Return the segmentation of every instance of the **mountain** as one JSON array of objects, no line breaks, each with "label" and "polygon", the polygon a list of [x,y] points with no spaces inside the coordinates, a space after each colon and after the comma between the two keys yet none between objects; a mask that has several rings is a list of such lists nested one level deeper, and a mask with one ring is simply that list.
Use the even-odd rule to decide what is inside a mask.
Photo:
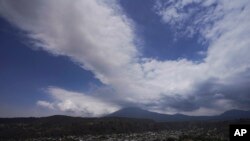
[{"label": "mountain", "polygon": [[127,107],[129,108],[124,108],[115,112],[111,114],[107,115],[107,117],[124,117],[131,118],[148,119],[153,119],[154,121],[163,122],[180,121],[184,121],[193,120],[195,117],[185,115],[181,114],[177,114],[171,115],[158,113],[149,111],[135,107]]},{"label": "mountain", "polygon": [[227,111],[216,117],[216,118],[221,120],[226,119],[232,120],[233,119],[248,118],[250,118],[250,111],[236,110],[235,109]]},{"label": "mountain", "polygon": [[127,107],[129,108],[124,108],[108,115],[105,117],[124,117],[131,118],[148,119],[152,119],[155,121],[160,122],[164,122],[183,121],[195,121],[214,120],[231,120],[245,118],[250,118],[250,111],[234,110],[227,111],[221,114],[222,115],[210,116],[191,116],[180,114],[168,115],[170,114],[162,114],[154,112],[149,111],[135,107]]},{"label": "mountain", "polygon": [[113,113],[107,116],[108,117],[124,117],[131,118],[148,119],[152,119],[156,121],[161,121],[165,119],[166,117],[166,115],[165,114],[155,113],[157,112],[152,112],[145,110],[135,107],[127,107],[129,108],[124,108]]}]

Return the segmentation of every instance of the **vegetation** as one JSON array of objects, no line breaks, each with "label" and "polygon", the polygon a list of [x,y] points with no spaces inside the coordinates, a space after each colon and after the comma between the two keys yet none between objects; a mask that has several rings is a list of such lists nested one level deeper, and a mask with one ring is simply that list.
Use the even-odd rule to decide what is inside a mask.
[{"label": "vegetation", "polygon": [[228,140],[229,124],[234,123],[250,123],[250,119],[245,119],[230,121],[219,121],[187,122],[154,122],[153,120],[143,119],[121,118],[114,118],[110,117],[102,118],[82,118],[78,117],[58,116],[50,116],[52,117],[36,118],[4,118],[0,119],[0,140],[50,140],[54,139],[57,140],[61,139],[66,140],[92,140],[109,140],[113,139],[142,140],[147,136],[147,140],[169,140],[204,140],[202,141],[210,140],[217,141]]}]

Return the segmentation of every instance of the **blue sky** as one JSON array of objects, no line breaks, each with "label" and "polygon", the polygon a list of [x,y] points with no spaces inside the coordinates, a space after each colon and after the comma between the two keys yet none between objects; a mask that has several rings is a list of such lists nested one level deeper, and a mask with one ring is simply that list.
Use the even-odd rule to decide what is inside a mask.
[{"label": "blue sky", "polygon": [[[92,85],[100,85],[100,82],[94,78],[93,74],[89,71],[82,69],[77,65],[71,62],[67,57],[59,56],[56,57],[42,50],[32,49],[26,38],[20,30],[12,26],[3,19],[2,18],[0,22],[1,28],[0,38],[1,46],[0,56],[1,68],[0,74],[1,78],[0,83],[1,103],[1,107],[5,107],[12,106],[18,110],[19,107],[28,108],[34,106],[39,99],[46,99],[49,97],[44,94],[44,89],[50,86],[55,86],[62,87],[66,88],[70,90],[81,91],[85,91],[89,90]],[[14,114],[17,110],[9,112]]]},{"label": "blue sky", "polygon": [[64,0],[60,3],[53,2],[48,0],[41,1],[37,0],[0,0],[0,7],[0,108],[1,117],[24,116],[44,116],[54,114],[59,114],[87,116],[100,116],[117,110],[124,107],[135,106],[153,111],[170,114],[175,113],[180,113],[192,115],[215,115],[230,109],[250,110],[250,91],[248,87],[250,83],[249,32],[250,20],[247,15],[250,10],[250,4],[247,0],[235,1],[231,2],[210,0],[205,1],[197,0],[182,0],[178,1],[170,0],[137,0],[133,1],[117,0],[106,1],[84,0],[74,1]]},{"label": "blue sky", "polygon": [[[181,58],[185,58],[198,61],[202,60],[204,56],[200,55],[199,56],[199,52],[207,50],[206,45],[202,45],[198,40],[198,37],[194,37],[190,38],[186,36],[182,36],[176,37],[175,33],[175,29],[163,23],[162,19],[157,14],[154,9],[155,1],[151,0],[143,1],[144,0],[129,1],[125,1],[121,0],[120,3],[128,17],[132,19],[135,23],[137,27],[136,32],[142,41],[141,45],[143,49],[142,48],[142,52],[143,56],[149,57],[156,58],[160,60],[175,60]],[[139,6],[142,2],[144,6]],[[198,34],[193,36],[199,36]]]}]

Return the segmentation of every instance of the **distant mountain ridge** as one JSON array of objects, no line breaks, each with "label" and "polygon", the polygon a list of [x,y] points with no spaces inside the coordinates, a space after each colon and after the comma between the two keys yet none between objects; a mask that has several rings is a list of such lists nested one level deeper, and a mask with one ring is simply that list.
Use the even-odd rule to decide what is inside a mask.
[{"label": "distant mountain ridge", "polygon": [[250,118],[250,111],[236,110],[230,110],[223,113],[219,115],[213,116],[190,116],[182,114],[172,114],[174,115],[167,114],[163,114],[149,111],[135,107],[127,107],[129,108],[124,108],[108,115],[105,117],[123,117],[132,118],[147,119],[151,119],[158,122],[170,122],[189,121],[194,121],[213,120],[231,120],[245,118]]}]

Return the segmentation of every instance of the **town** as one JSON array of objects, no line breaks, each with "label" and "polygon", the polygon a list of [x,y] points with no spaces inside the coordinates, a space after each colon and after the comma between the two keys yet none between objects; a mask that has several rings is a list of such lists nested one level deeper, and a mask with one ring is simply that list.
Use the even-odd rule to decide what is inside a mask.
[{"label": "town", "polygon": [[128,133],[115,134],[99,135],[92,135],[74,136],[54,137],[48,137],[34,138],[26,139],[26,141],[228,141],[229,139],[226,135],[221,132],[220,132],[215,128],[211,130],[206,130],[202,128],[196,128],[198,129],[188,130],[180,130],[176,131],[172,130],[167,130],[156,132],[152,132],[132,133],[128,134]]}]

